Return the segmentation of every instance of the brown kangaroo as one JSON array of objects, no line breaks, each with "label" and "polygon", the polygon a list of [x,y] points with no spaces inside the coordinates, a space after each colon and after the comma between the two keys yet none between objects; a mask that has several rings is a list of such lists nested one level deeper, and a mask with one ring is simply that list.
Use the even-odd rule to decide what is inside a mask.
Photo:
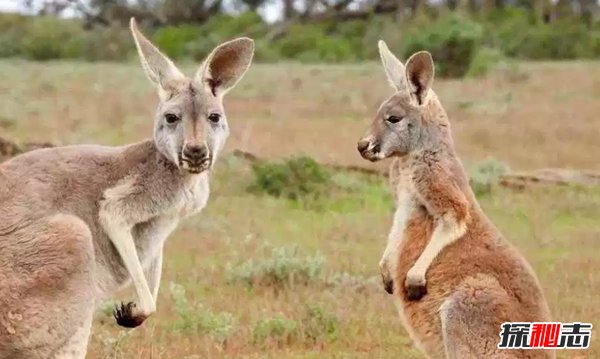
[{"label": "brown kangaroo", "polygon": [[502,235],[486,216],[475,198],[460,160],[455,151],[447,115],[431,87],[434,79],[434,65],[431,55],[424,51],[413,54],[404,66],[389,50],[384,41],[379,41],[379,50],[388,80],[396,92],[380,106],[376,117],[357,147],[363,158],[375,162],[392,156],[393,162],[390,168],[390,185],[396,208],[393,226],[380,265],[380,269],[385,290],[394,296],[403,324],[418,347],[428,358],[479,359],[522,358],[555,358],[553,350],[499,349],[501,325],[506,322],[550,322],[549,309],[535,273],[524,258]]}]

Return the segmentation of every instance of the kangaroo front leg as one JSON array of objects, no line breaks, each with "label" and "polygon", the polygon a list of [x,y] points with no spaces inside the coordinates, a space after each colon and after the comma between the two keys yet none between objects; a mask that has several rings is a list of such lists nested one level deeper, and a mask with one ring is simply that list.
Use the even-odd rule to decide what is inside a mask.
[{"label": "kangaroo front leg", "polygon": [[415,184],[420,202],[424,205],[428,213],[436,221],[432,236],[424,250],[416,262],[407,273],[405,287],[409,300],[419,300],[427,293],[426,284],[426,274],[433,261],[444,248],[457,240],[465,234],[470,216],[470,205],[465,195],[453,180],[450,171],[440,163],[425,163],[415,174],[418,179]]},{"label": "kangaroo front leg", "polygon": [[157,302],[157,297],[159,289],[162,272],[163,249],[162,248],[158,254],[152,261],[150,265],[146,271],[146,275],[151,292],[155,303]]},{"label": "kangaroo front leg", "polygon": [[154,299],[147,282],[141,265],[130,229],[115,220],[114,222],[105,216],[101,216],[102,223],[108,236],[117,250],[132,280],[133,284],[139,303],[138,308],[135,303],[121,304],[120,308],[115,308],[114,315],[118,324],[123,327],[132,328],[136,327],[142,324],[146,318],[156,311],[156,307]]},{"label": "kangaroo front leg", "polygon": [[457,240],[466,232],[466,225],[464,222],[460,223],[454,217],[450,215],[439,219],[436,225],[432,236],[429,242],[419,258],[407,273],[405,285],[409,300],[418,300],[427,293],[425,276],[428,269],[433,261],[444,248]]}]

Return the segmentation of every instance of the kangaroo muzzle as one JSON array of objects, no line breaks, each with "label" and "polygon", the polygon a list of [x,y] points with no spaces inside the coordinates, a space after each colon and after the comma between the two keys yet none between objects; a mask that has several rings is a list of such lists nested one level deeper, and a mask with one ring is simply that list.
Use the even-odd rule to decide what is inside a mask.
[{"label": "kangaroo muzzle", "polygon": [[211,163],[211,152],[205,144],[200,145],[196,144],[192,145],[189,144],[184,146],[181,157],[181,161],[184,169],[191,173],[198,173],[202,172],[206,170],[210,167]]},{"label": "kangaroo muzzle", "polygon": [[363,158],[373,162],[380,160],[380,155],[381,147],[377,141],[370,139],[364,140],[366,139],[361,139],[357,145],[357,149]]}]

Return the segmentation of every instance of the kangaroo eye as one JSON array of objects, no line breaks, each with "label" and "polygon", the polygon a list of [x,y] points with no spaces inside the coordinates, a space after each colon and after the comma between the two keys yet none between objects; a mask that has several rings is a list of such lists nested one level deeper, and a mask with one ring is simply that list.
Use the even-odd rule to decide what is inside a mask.
[{"label": "kangaroo eye", "polygon": [[208,116],[209,121],[213,122],[214,123],[218,123],[220,121],[221,117],[222,116],[216,113],[213,113]]},{"label": "kangaroo eye", "polygon": [[399,122],[403,119],[401,117],[395,116],[389,116],[387,119],[388,122],[394,124]]},{"label": "kangaroo eye", "polygon": [[169,124],[173,124],[179,121],[180,119],[179,117],[173,114],[166,114],[165,117],[166,122]]}]

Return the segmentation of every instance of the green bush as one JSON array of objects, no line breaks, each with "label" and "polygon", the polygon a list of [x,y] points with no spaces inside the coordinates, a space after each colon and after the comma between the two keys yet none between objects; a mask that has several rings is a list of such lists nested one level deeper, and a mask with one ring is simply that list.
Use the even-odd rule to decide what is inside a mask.
[{"label": "green bush", "polygon": [[491,193],[494,186],[498,184],[501,177],[509,172],[509,167],[504,163],[492,158],[475,165],[469,172],[470,176],[470,184],[476,196],[482,196]]},{"label": "green bush", "polygon": [[306,25],[296,24],[289,27],[284,37],[276,41],[275,45],[282,57],[290,59],[296,59],[305,62],[338,62],[351,59],[356,58],[356,51],[351,39],[339,35],[335,33],[329,33],[327,24],[313,25]]},{"label": "green bush", "polygon": [[0,57],[20,57],[39,61],[70,58],[91,61],[118,61],[125,60],[133,49],[133,42],[128,30],[120,27],[98,28],[84,32],[81,21],[75,20],[68,20],[49,17],[14,17],[0,16]]},{"label": "green bush", "polygon": [[21,49],[20,54],[26,58],[40,61],[65,58],[82,58],[84,54],[84,41],[83,43],[84,32],[79,22],[73,21],[63,20],[51,17],[39,17],[30,23],[22,39]]},{"label": "green bush", "polygon": [[[600,54],[600,28],[589,28],[577,17],[562,16],[558,21],[545,24],[531,11],[510,7],[473,16],[457,12],[439,12],[428,9],[415,17],[407,17],[400,24],[387,16],[372,15],[368,19],[338,22],[326,22],[315,24],[299,23],[287,26],[282,34],[277,34],[277,29],[267,25],[258,13],[246,12],[239,15],[218,15],[201,24],[166,27],[145,30],[160,49],[174,59],[191,58],[201,62],[218,45],[239,36],[248,36],[255,39],[255,62],[270,62],[286,59],[308,62],[334,62],[370,60],[378,59],[376,41],[383,37],[391,47],[401,49],[399,56],[405,59],[416,51],[426,50],[432,53],[436,66],[436,73],[441,77],[482,76],[504,55],[509,58],[536,59],[556,59],[597,58]],[[22,57],[33,60],[44,60],[74,58],[90,61],[119,61],[127,59],[135,50],[127,27],[96,28],[85,32],[81,20],[26,16],[0,13],[0,57]]]},{"label": "green bush", "polygon": [[499,29],[498,35],[499,39],[497,42],[500,48],[510,56],[528,59],[571,59],[581,57],[585,57],[590,48],[587,42],[591,39],[586,28],[582,26],[572,25],[561,26],[550,24],[545,24],[524,28],[515,35],[515,29],[508,28],[508,24]]},{"label": "green bush", "polygon": [[[212,50],[223,42],[238,37],[246,35],[258,39],[264,36],[266,29],[264,21],[259,14],[251,12],[247,12],[238,16],[224,15],[211,17],[208,21],[199,28],[200,31],[196,39],[187,43],[186,50],[192,58],[198,61],[202,61],[209,55]],[[272,58],[272,53],[266,52],[264,46],[256,46],[257,57]]]},{"label": "green bush", "polygon": [[267,40],[263,39],[255,39],[255,48],[254,61],[259,62],[266,63],[275,62],[279,60],[281,56],[276,46]]},{"label": "green bush", "polygon": [[21,56],[22,40],[25,35],[27,30],[34,18],[32,17],[14,14],[0,13],[0,57],[12,57]]},{"label": "green bush", "polygon": [[281,56],[285,58],[292,59],[296,58],[303,53],[307,51],[316,49],[318,40],[326,36],[324,25],[315,25],[309,26],[298,24],[290,25],[284,36],[277,40],[276,45]]},{"label": "green bush", "polygon": [[251,165],[256,177],[254,184],[250,186],[249,191],[256,193],[265,193],[272,196],[287,198],[291,200],[314,199],[326,194],[331,188],[333,183],[331,174],[313,159],[309,157],[299,156],[301,157],[292,157],[281,163],[256,162]]},{"label": "green bush", "polygon": [[167,324],[182,332],[188,334],[198,334],[207,335],[218,344],[223,345],[235,330],[236,320],[232,314],[224,312],[218,313],[214,313],[208,309],[199,304],[190,305],[187,300],[185,288],[179,284],[171,282],[169,286],[170,293],[175,303],[175,310],[177,314],[177,318],[174,322]]},{"label": "green bush", "polygon": [[486,42],[492,46],[499,49],[508,56],[518,58],[539,60],[544,59],[554,59],[596,58],[599,54],[600,36],[597,30],[591,30],[577,18],[565,18],[555,22],[547,24],[543,23],[532,17],[530,13],[521,9],[509,8],[503,11],[498,11],[492,21],[485,23],[486,29]]},{"label": "green bush", "polygon": [[281,289],[288,286],[296,284],[306,285],[313,281],[318,280],[324,266],[326,260],[322,255],[318,253],[312,256],[299,256],[297,246],[286,246],[282,247],[277,247],[272,249],[270,258],[257,261],[251,259],[236,268],[228,268],[227,273],[229,283],[240,282],[250,287],[254,287],[256,285],[269,286]]},{"label": "green bush", "polygon": [[340,320],[333,314],[328,312],[319,304],[308,304],[306,307],[306,314],[302,321],[302,327],[307,340],[308,340],[314,344],[322,342],[331,342],[336,340],[340,329]]},{"label": "green bush", "polygon": [[157,30],[152,37],[152,40],[156,46],[168,56],[174,59],[182,58],[190,55],[189,52],[190,43],[191,43],[201,40],[203,35],[200,26],[188,25],[179,25],[181,26],[169,27],[165,27]]},{"label": "green bush", "polygon": [[85,51],[82,57],[88,61],[122,61],[128,59],[130,55],[134,53],[135,49],[133,41],[131,36],[127,29],[116,27],[110,27],[108,28],[101,28],[86,32],[84,36],[84,45]]},{"label": "green bush", "polygon": [[472,60],[466,75],[472,77],[480,77],[484,75],[494,68],[504,59],[504,55],[498,49],[487,47],[481,47],[476,54]]},{"label": "green bush", "polygon": [[21,56],[21,46],[20,42],[25,32],[18,29],[15,29],[4,32],[0,34],[0,58],[4,58],[15,57]]},{"label": "green bush", "polygon": [[443,77],[462,77],[466,75],[474,58],[478,52],[483,39],[483,27],[467,17],[457,13],[452,13],[433,22],[429,22],[426,26],[418,26],[405,37],[406,42],[402,53],[405,60],[414,53],[422,50],[429,51],[432,55],[436,65],[436,75]]},{"label": "green bush", "polygon": [[279,345],[288,344],[297,339],[298,333],[298,323],[285,317],[280,314],[278,314],[272,317],[260,320],[253,324],[251,330],[252,344],[261,346],[270,342]]}]

